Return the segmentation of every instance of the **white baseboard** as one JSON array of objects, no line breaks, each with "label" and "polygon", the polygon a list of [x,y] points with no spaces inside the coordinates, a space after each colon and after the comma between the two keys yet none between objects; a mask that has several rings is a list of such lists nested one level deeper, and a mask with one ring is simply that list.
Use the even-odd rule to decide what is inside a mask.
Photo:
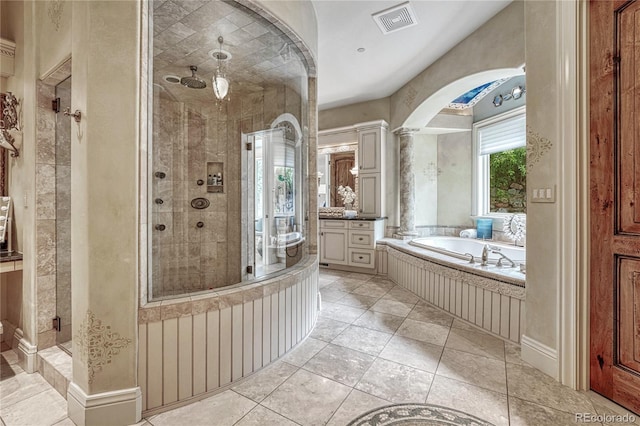
[{"label": "white baseboard", "polygon": [[141,391],[139,387],[88,395],[75,383],[71,382],[69,386],[67,395],[68,409],[68,414],[71,420],[77,425],[90,425],[105,424],[105,419],[108,419],[108,424],[113,425],[128,425],[137,423],[141,420],[142,414],[142,398]]},{"label": "white baseboard", "polygon": [[557,380],[558,380],[558,359],[557,350],[549,347],[525,335],[522,335],[521,340],[521,358],[528,363]]},{"label": "white baseboard", "polygon": [[20,328],[16,328],[14,334],[14,340],[18,341],[18,345],[17,349],[18,357],[20,361],[20,366],[28,373],[35,373],[37,370],[37,346],[33,345],[24,338],[22,330]]}]

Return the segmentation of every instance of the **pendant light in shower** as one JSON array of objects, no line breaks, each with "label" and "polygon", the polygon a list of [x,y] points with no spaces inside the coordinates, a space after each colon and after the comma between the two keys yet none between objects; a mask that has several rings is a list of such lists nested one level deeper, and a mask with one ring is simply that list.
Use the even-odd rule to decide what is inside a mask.
[{"label": "pendant light in shower", "polygon": [[219,35],[218,40],[220,46],[219,50],[215,51],[213,55],[217,60],[217,67],[216,71],[213,76],[212,80],[212,84],[213,90],[215,95],[218,100],[223,100],[227,96],[229,89],[229,81],[227,80],[222,68],[222,60],[229,60],[229,55],[222,50],[222,45],[224,41],[223,37]]}]

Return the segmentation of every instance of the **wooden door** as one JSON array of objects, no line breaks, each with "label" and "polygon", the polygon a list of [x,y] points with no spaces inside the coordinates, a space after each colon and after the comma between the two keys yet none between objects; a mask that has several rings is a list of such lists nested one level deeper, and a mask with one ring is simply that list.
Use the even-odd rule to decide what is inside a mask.
[{"label": "wooden door", "polygon": [[591,389],[640,414],[640,1],[618,1],[590,1],[590,103],[591,195],[591,253],[590,378]]},{"label": "wooden door", "polygon": [[355,164],[354,152],[350,153],[342,154],[335,154],[331,155],[331,168],[332,172],[331,183],[331,206],[338,207],[345,207],[342,199],[337,192],[337,188],[340,186],[348,186],[355,191],[355,179],[351,171]]}]

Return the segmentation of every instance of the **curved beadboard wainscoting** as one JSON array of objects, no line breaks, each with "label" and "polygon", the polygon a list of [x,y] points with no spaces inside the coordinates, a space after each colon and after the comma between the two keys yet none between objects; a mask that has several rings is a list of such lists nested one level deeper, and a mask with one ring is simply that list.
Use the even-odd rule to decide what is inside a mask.
[{"label": "curved beadboard wainscoting", "polygon": [[259,283],[243,285],[217,292],[149,304],[139,310],[139,350],[138,381],[142,391],[143,411],[145,415],[152,414],[222,389],[270,364],[288,352],[311,332],[317,318],[318,270],[317,258],[310,257],[286,273]]},{"label": "curved beadboard wainscoting", "polygon": [[416,294],[432,304],[497,336],[519,343],[524,322],[525,292],[523,274],[521,279],[482,271],[478,265],[469,265],[467,261],[455,260],[447,260],[447,256],[409,245],[405,241],[385,239],[380,241],[377,250],[378,273],[387,274],[389,279]]}]

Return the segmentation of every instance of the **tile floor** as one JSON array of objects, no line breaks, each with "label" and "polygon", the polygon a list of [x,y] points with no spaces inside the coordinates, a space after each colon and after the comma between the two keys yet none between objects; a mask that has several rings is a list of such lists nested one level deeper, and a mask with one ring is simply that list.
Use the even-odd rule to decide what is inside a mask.
[{"label": "tile floor", "polygon": [[[420,301],[416,296],[382,277],[323,270],[320,279],[323,307],[317,324],[310,337],[282,359],[228,390],[198,402],[144,419],[140,424],[145,426],[214,425],[344,425],[360,414],[377,407],[399,402],[428,402],[464,411],[498,425],[575,425],[575,413],[624,414],[625,410],[592,392],[575,392],[521,361],[518,346],[496,338]],[[26,375],[19,367],[14,352],[2,352],[0,392],[0,416],[2,426],[73,425],[66,415],[66,401],[37,374]]]}]

